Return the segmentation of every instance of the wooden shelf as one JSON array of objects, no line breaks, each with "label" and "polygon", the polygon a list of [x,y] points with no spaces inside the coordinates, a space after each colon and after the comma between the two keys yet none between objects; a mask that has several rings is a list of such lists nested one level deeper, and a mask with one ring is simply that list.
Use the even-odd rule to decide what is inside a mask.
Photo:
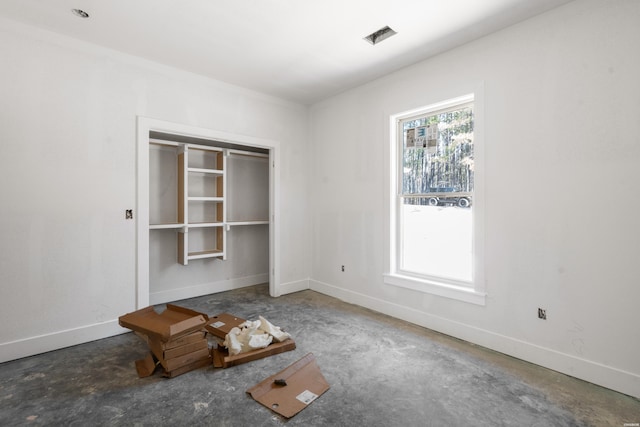
[{"label": "wooden shelf", "polygon": [[222,197],[205,197],[195,196],[186,197],[188,201],[193,201],[214,202],[220,202],[218,203],[224,202],[224,198]]},{"label": "wooden shelf", "polygon": [[163,229],[180,229],[182,228],[186,225],[182,223],[165,223],[163,224],[151,224],[149,225],[149,229],[156,229],[154,230]]},{"label": "wooden shelf", "polygon": [[187,258],[189,260],[212,258],[223,257],[225,253],[221,250],[209,250],[207,251],[189,252]]},{"label": "wooden shelf", "polygon": [[223,170],[215,169],[192,168],[187,168],[188,172],[193,173],[207,174],[218,175],[224,175],[224,171]]},{"label": "wooden shelf", "polygon": [[266,220],[251,220],[247,221],[230,221],[226,222],[226,225],[231,226],[239,226],[260,225],[268,225],[270,221]]},{"label": "wooden shelf", "polygon": [[191,228],[200,228],[219,227],[223,227],[225,224],[222,222],[197,222],[195,223],[189,223],[188,227]]}]

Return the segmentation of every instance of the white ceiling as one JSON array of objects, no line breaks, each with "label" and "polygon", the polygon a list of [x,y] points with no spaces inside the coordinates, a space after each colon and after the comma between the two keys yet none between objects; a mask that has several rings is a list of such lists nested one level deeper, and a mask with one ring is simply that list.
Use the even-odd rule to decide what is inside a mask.
[{"label": "white ceiling", "polygon": [[[240,86],[294,101],[309,104],[369,81],[568,2],[569,0],[246,0],[0,0],[0,16],[39,27]],[[399,33],[374,46],[362,40],[365,36],[387,25]],[[71,13],[73,7],[90,13],[90,18],[84,20]]]}]

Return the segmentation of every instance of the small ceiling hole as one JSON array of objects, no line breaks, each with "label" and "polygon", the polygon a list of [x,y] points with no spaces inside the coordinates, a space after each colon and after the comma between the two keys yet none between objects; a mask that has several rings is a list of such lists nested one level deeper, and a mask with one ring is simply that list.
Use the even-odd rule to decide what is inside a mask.
[{"label": "small ceiling hole", "polygon": [[80,9],[72,9],[72,13],[73,13],[77,16],[83,18],[89,18],[89,14],[86,12]]},{"label": "small ceiling hole", "polygon": [[365,37],[364,40],[373,45],[374,45],[398,33],[392,29],[388,26],[386,26]]}]

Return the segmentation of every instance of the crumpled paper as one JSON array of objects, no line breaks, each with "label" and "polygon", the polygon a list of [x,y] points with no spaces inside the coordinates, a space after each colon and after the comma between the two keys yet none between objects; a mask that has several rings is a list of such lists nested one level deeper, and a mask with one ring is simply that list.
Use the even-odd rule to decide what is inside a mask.
[{"label": "crumpled paper", "polygon": [[254,321],[247,320],[237,327],[232,328],[226,336],[223,344],[228,350],[230,355],[235,355],[262,348],[265,348],[274,341],[282,342],[292,337],[291,335],[281,330],[281,328],[272,324],[263,317],[259,315],[259,319]]}]

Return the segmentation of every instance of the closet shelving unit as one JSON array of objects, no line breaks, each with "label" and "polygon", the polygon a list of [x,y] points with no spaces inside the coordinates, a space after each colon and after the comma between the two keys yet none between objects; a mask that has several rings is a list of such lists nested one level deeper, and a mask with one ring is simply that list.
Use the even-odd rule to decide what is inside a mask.
[{"label": "closet shelving unit", "polygon": [[162,230],[173,229],[177,231],[177,261],[186,266],[190,260],[213,258],[226,259],[225,222],[225,198],[226,188],[225,169],[226,159],[225,150],[221,148],[151,139],[150,146],[172,151],[176,160],[176,181],[175,220],[171,219],[149,224],[150,230]]},{"label": "closet shelving unit", "polygon": [[[236,218],[227,219],[228,201],[228,157],[246,159],[264,167],[268,166],[268,154],[187,143],[150,139],[148,147],[156,153],[151,157],[156,164],[150,165],[150,182],[157,187],[150,198],[150,230],[174,230],[177,235],[177,262],[183,265],[188,265],[189,261],[210,258],[226,259],[227,232],[237,226],[269,225],[268,209],[242,208],[235,208]],[[236,200],[242,200],[241,205],[251,206],[251,196],[244,196],[242,188],[236,188]]]},{"label": "closet shelving unit", "polygon": [[225,244],[225,229],[226,157],[223,149],[213,147],[189,144],[184,144],[179,147],[178,162],[178,193],[179,213],[185,221],[185,225],[178,234],[178,262],[186,266],[189,260],[209,258],[217,258],[226,259]]}]

